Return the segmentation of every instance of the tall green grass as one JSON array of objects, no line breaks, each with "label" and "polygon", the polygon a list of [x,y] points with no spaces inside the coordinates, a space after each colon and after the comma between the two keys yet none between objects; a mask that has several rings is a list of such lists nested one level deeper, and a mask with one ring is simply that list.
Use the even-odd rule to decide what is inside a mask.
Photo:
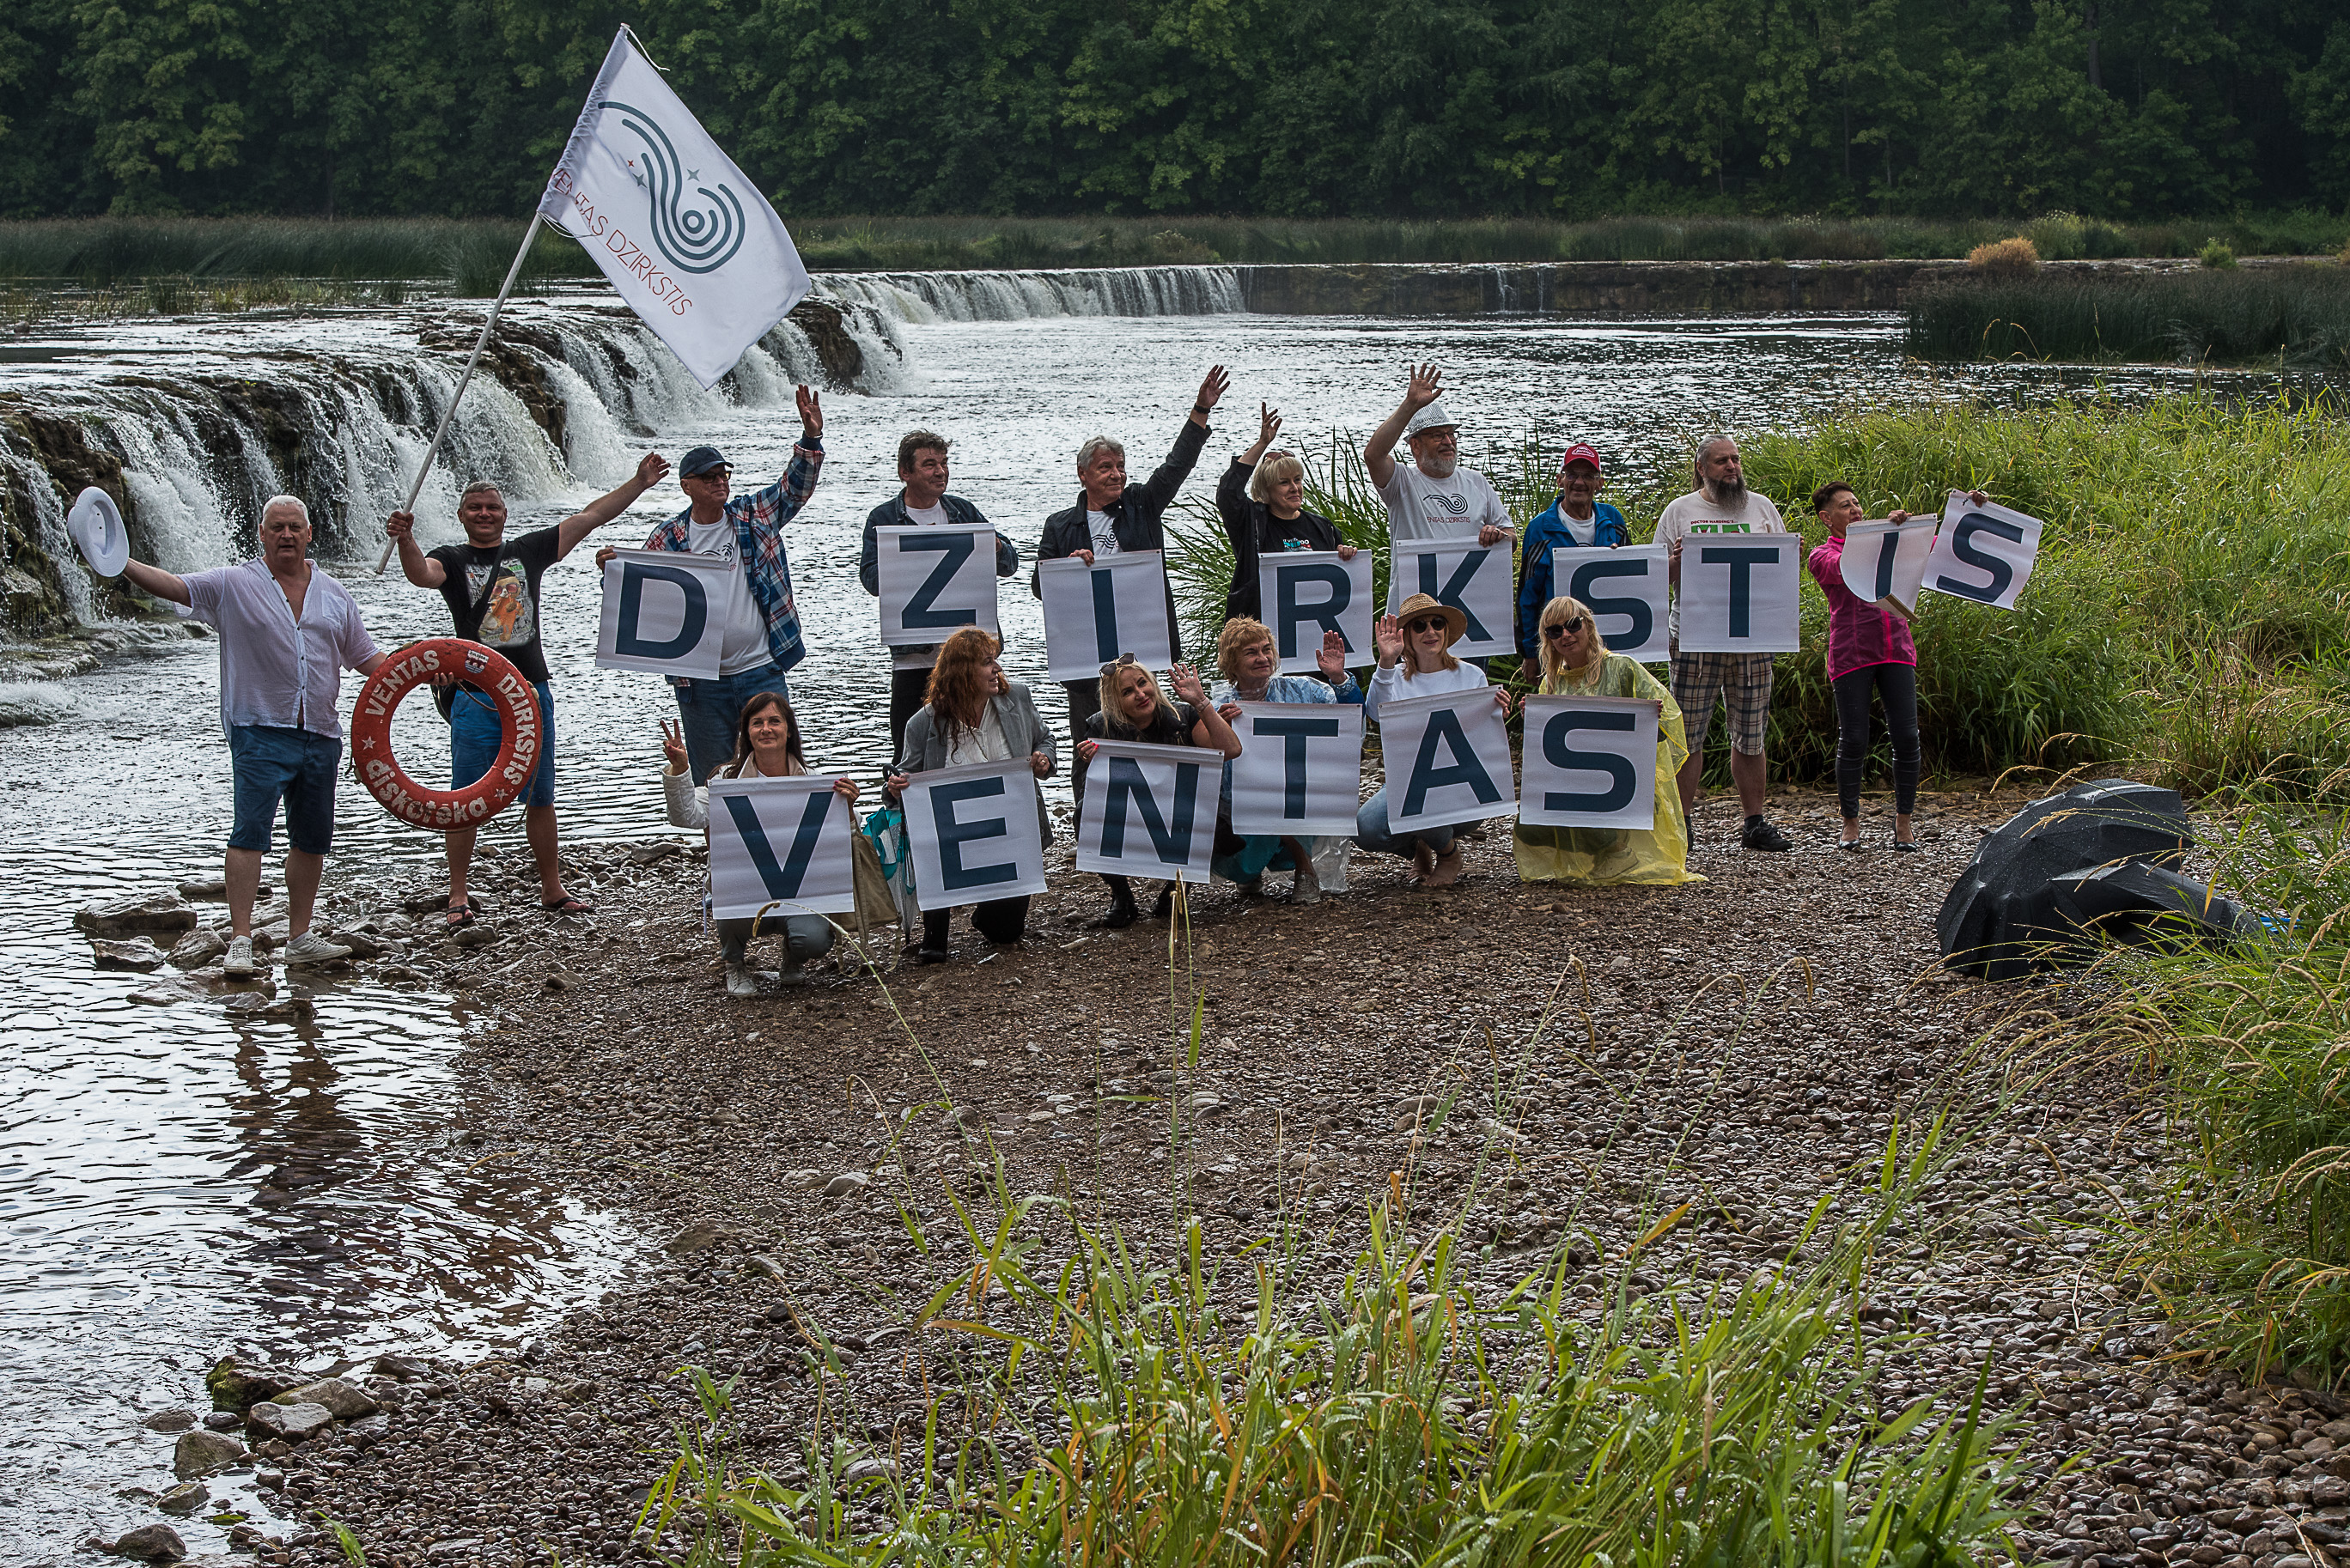
[{"label": "tall green grass", "polygon": [[[98,218],[0,222],[0,279],[61,281],[100,289],[149,278],[364,280],[407,279],[448,284],[463,293],[494,294],[522,239],[525,220]],[[535,242],[525,278],[598,276],[591,259],[568,237],[542,230]]]},{"label": "tall green grass", "polygon": [[2177,1334],[2171,1354],[2223,1359],[2258,1375],[2277,1367],[2333,1387],[2350,1377],[2350,826],[2344,818],[2256,801],[2221,815],[2212,846],[2214,884],[2289,924],[2263,942],[2227,951],[2116,950],[2099,961],[2079,982],[2094,1009],[2025,1039],[2019,1049],[2072,1069],[2106,1060],[2142,1073],[2171,1122],[2184,1156],[2170,1190],[2144,1226],[2118,1232],[2118,1264],[2168,1310]]},{"label": "tall green grass", "polygon": [[[2350,692],[2350,431],[2336,398],[2235,402],[2194,390],[2129,406],[2109,398],[2011,409],[1935,396],[1897,406],[1832,408],[1804,428],[1745,436],[1746,477],[1815,545],[1825,535],[1804,504],[1817,485],[1836,479],[1854,485],[1871,513],[1939,511],[1949,489],[1979,489],[2047,523],[2039,562],[2013,613],[1929,593],[1915,627],[1928,767],[1941,774],[2054,775],[2087,764],[2128,768],[2198,794],[2247,784],[2303,794],[2336,794],[2350,742],[2336,720]],[[1777,660],[1769,744],[1774,774],[1799,780],[1832,777],[1837,724],[1825,668],[1826,604],[1805,577],[1802,649]],[[1348,541],[1378,553],[1383,594],[1388,524],[1352,438],[1339,436],[1307,458],[1307,505],[1332,517]],[[1181,546],[1170,554],[1178,603],[1195,647],[1211,641],[1231,571],[1230,553],[1209,505],[1195,500],[1176,525]],[[1488,473],[1522,524],[1550,502],[1557,442],[1531,435],[1514,445],[1464,455]],[[1665,504],[1688,486],[1678,463],[1609,493],[1641,540]]]},{"label": "tall green grass", "polygon": [[2251,269],[2231,266],[2130,276],[2040,275],[2015,279],[1962,278],[1931,283],[1914,289],[1907,301],[1906,350],[1918,358],[1939,360],[2020,358],[2040,359],[2214,363],[2266,363],[2338,373],[2350,370],[2350,269],[2336,265],[2273,266]]}]

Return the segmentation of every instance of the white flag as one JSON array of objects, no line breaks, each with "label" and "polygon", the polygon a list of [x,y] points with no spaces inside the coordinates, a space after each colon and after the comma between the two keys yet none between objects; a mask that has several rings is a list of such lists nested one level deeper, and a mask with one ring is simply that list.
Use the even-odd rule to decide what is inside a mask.
[{"label": "white flag", "polygon": [[1881,519],[1851,525],[1840,557],[1842,578],[1848,590],[1872,606],[1888,598],[1914,617],[1918,595],[1935,537],[1936,521],[1931,517],[1897,524]]},{"label": "white flag", "polygon": [[856,830],[847,803],[834,789],[833,777],[761,778],[712,781],[709,789],[710,876],[713,919],[758,918],[779,929],[785,917],[806,913],[847,913],[855,910],[853,839]]},{"label": "white flag", "polygon": [[2043,525],[2041,520],[1993,503],[1974,506],[1964,493],[1951,492],[1925,572],[1925,588],[2012,611],[2035,564]]},{"label": "white flag", "polygon": [[810,279],[787,231],[769,202],[708,135],[623,28],[617,34],[539,206],[540,218],[578,240],[626,301],[706,389],[732,370],[743,355],[810,291]]},{"label": "white flag", "polygon": [[1164,604],[1167,590],[1163,553],[1157,551],[1123,552],[1097,557],[1091,565],[1073,556],[1041,561],[1037,567],[1037,582],[1044,612],[1049,678],[1063,681],[1088,680],[1124,653],[1132,653],[1139,663],[1152,669],[1166,669],[1174,658]]},{"label": "white flag", "polygon": [[617,550],[603,568],[603,593],[596,667],[642,671],[691,679],[715,679],[720,673],[726,611],[737,566],[720,556],[684,552],[625,548]]}]

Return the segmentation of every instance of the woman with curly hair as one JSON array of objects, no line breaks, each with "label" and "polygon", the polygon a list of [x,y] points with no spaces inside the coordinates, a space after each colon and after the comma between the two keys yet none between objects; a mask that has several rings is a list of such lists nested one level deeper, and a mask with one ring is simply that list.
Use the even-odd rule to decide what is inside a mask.
[{"label": "woman with curly hair", "polygon": [[[954,632],[941,648],[931,675],[927,703],[908,721],[899,759],[885,782],[885,796],[896,801],[914,774],[951,766],[1024,757],[1038,779],[1055,773],[1054,736],[1039,714],[1026,685],[1007,679],[1000,663],[1001,642],[985,629],[968,626]],[[1024,935],[1028,897],[983,901],[973,907],[972,924],[993,944],[1018,942]],[[935,963],[948,961],[951,909],[925,909],[917,963]],[[1040,794],[1037,806],[1043,844],[1053,842],[1052,828]]]}]

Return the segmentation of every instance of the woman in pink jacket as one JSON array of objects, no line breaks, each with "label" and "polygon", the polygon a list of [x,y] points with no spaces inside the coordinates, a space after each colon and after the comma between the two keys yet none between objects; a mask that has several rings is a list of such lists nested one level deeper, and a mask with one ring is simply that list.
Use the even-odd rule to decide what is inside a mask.
[{"label": "woman in pink jacket", "polygon": [[[1849,484],[1833,481],[1814,492],[1810,505],[1826,527],[1828,537],[1809,554],[1808,567],[1828,601],[1832,612],[1826,660],[1839,723],[1836,775],[1842,819],[1841,849],[1860,850],[1859,787],[1871,748],[1871,696],[1881,695],[1891,739],[1896,800],[1894,846],[1897,851],[1917,851],[1912,817],[1920,769],[1920,742],[1917,713],[1917,653],[1907,618],[1887,601],[1876,605],[1859,598],[1844,583],[1841,558],[1849,527],[1864,519],[1864,509]],[[1903,523],[1909,514],[1895,510],[1889,520]]]}]

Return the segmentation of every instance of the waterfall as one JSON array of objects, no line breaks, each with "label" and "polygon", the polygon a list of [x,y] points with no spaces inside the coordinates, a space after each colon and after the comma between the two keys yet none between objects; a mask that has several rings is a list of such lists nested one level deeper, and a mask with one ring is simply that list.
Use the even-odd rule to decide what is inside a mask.
[{"label": "waterfall", "polygon": [[883,317],[911,323],[1008,321],[1046,317],[1091,316],[1162,317],[1236,313],[1244,309],[1235,272],[1230,267],[1160,266],[1157,267],[1004,272],[827,274],[814,279],[819,291],[834,298],[868,306]]}]

